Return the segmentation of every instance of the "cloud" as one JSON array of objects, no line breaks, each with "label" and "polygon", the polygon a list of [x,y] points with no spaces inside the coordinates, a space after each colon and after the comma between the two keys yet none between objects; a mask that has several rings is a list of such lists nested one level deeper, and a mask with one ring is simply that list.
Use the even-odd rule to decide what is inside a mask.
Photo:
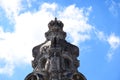
[{"label": "cloud", "polygon": [[[91,6],[87,8],[79,8],[74,5],[72,5],[65,7],[59,6],[58,4],[54,3],[44,3],[40,5],[38,10],[34,12],[30,11],[25,11],[24,13],[20,13],[21,10],[23,10],[24,6],[22,3],[22,0],[11,0],[11,2],[10,3],[5,0],[0,0],[0,5],[6,13],[6,14],[10,20],[10,22],[13,22],[14,24],[13,26],[15,31],[13,32],[4,32],[1,26],[0,28],[0,61],[5,65],[1,66],[0,67],[0,74],[6,74],[11,76],[14,74],[14,70],[16,67],[17,66],[21,66],[21,64],[30,64],[32,59],[32,48],[37,45],[40,44],[45,41],[44,33],[48,30],[47,23],[56,16],[64,23],[64,31],[67,32],[68,36],[67,38],[69,38],[72,40],[71,42],[76,45],[78,45],[82,42],[84,42],[91,39],[91,32],[95,32],[95,33],[99,40],[106,42],[110,45],[110,50],[109,50],[107,55],[108,59],[112,59],[113,55],[115,54],[114,52],[120,45],[120,38],[114,34],[114,33],[108,36],[103,32],[98,30],[93,26],[88,23],[89,19],[89,15],[92,10],[92,8]],[[28,3],[29,7],[33,4],[28,0]],[[3,24],[2,26],[5,27]]]},{"label": "cloud", "polygon": [[112,33],[107,39],[108,42],[110,46],[110,48],[107,55],[108,59],[108,61],[111,61],[112,58],[115,53],[115,50],[119,48],[117,47],[120,47],[120,37],[119,37]]},{"label": "cloud", "polygon": [[120,47],[120,37],[115,35],[115,33],[113,33],[109,35],[107,35],[103,32],[96,29],[94,29],[95,33],[99,40],[100,40],[106,43],[110,46],[106,56],[107,56],[107,60],[110,61],[111,61],[114,55],[115,55],[115,51]]},{"label": "cloud", "polygon": [[116,2],[115,0],[106,0],[106,3],[109,8],[108,8],[112,15],[114,16],[118,16],[120,14],[118,12],[120,8],[120,2]]},{"label": "cloud", "polygon": [[107,41],[107,37],[105,33],[102,31],[98,30],[95,28],[94,27],[94,32],[98,38],[99,40],[107,42],[105,41]]},{"label": "cloud", "polygon": [[59,12],[59,16],[62,21],[63,21],[65,26],[64,29],[69,35],[70,32],[70,34],[69,38],[70,36],[73,40],[73,41],[72,43],[76,45],[78,45],[80,43],[90,39],[90,33],[92,30],[93,26],[89,24],[88,23],[88,15],[89,17],[88,13],[90,13],[92,8],[91,6],[87,8],[83,8],[79,9],[78,7],[75,7],[75,5],[72,5],[70,6],[64,9],[66,10]]},{"label": "cloud", "polygon": [[[0,63],[2,63],[6,65],[3,65],[2,67],[0,66],[0,73],[2,73],[2,74],[8,74],[9,76],[12,76],[13,75],[14,68],[15,66],[13,65],[13,63],[11,63],[12,61],[7,61],[11,59],[6,59],[5,61],[4,58],[3,59],[0,57],[0,61],[2,61],[2,62],[0,62]],[[8,64],[7,62],[9,62]],[[6,55],[7,56],[7,55]],[[8,58],[9,58],[9,57]],[[6,64],[7,63],[7,64]]]},{"label": "cloud", "polygon": [[114,49],[115,49],[119,47],[120,45],[120,37],[119,37],[112,33],[108,38],[108,42],[113,50]]},{"label": "cloud", "polygon": [[100,31],[96,29],[94,29],[94,31],[99,40],[106,42],[110,45],[110,48],[115,50],[116,49],[120,46],[120,37],[115,35],[115,33],[109,34],[111,35],[107,35],[102,31]]},{"label": "cloud", "polygon": [[[10,3],[5,0],[6,1],[0,0],[0,4],[1,6],[5,11],[7,15],[11,16],[10,19],[14,24],[13,26],[15,31],[13,32],[4,32],[2,28],[0,26],[0,61],[2,58],[2,60],[4,63],[5,64],[1,67],[0,65],[0,74],[4,74],[13,75],[14,73],[14,69],[16,66],[20,66],[22,64],[30,64],[31,60],[33,59],[32,56],[32,48],[37,45],[45,41],[44,33],[48,30],[47,23],[52,19],[54,19],[55,15],[57,15],[60,20],[62,20],[65,25],[64,29],[69,35],[69,37],[74,41],[71,41],[75,44],[78,44],[79,42],[83,42],[90,39],[91,37],[89,33],[91,32],[92,28],[92,27],[89,23],[88,25],[88,20],[89,14],[92,8],[93,7],[85,8],[79,8],[74,5],[72,5],[65,7],[64,8],[55,3],[50,4],[48,3],[43,3],[40,7],[39,5],[39,10],[35,12],[27,11],[23,13],[19,14],[23,7],[21,6],[23,6],[20,0],[16,1],[17,0],[11,0],[11,2]],[[4,25],[1,26],[5,27]],[[56,14],[54,14],[55,13],[56,11]],[[6,73],[5,71],[6,69]]]},{"label": "cloud", "polygon": [[12,17],[17,15],[20,11],[22,9],[22,5],[21,4],[22,0],[0,0],[0,7],[3,8],[6,13],[8,18],[11,19],[12,19]]}]

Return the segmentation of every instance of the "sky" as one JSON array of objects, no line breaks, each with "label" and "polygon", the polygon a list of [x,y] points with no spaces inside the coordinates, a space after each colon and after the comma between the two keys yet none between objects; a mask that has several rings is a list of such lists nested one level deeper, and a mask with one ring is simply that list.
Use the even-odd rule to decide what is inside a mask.
[{"label": "sky", "polygon": [[48,23],[56,17],[64,23],[64,31],[68,33],[67,34],[66,40],[71,43],[79,47],[80,53],[79,51],[80,54],[78,58],[80,61],[80,67],[78,68],[79,72],[83,73],[87,79],[88,80],[120,80],[120,61],[120,31],[119,26],[120,28],[120,0],[0,0],[0,80],[24,80],[24,79],[28,74],[32,72],[33,68],[32,70],[31,61],[33,60],[32,53],[32,48],[37,45],[42,43],[46,40],[45,39],[44,33],[48,31]]}]

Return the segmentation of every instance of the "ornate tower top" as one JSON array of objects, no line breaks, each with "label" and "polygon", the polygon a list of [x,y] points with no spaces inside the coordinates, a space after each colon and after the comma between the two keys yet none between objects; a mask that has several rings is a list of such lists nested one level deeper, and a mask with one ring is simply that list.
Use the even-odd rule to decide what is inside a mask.
[{"label": "ornate tower top", "polygon": [[78,71],[77,69],[79,66],[79,60],[77,58],[79,55],[79,49],[78,47],[74,45],[69,43],[65,40],[66,34],[63,30],[63,28],[64,24],[60,21],[55,18],[55,20],[50,21],[48,25],[49,29],[45,34],[46,40],[45,42],[39,45],[34,47],[32,51],[32,56],[33,54],[34,60],[32,62],[33,72],[26,76],[25,80],[86,80],[86,79],[83,74]]},{"label": "ornate tower top", "polygon": [[47,39],[48,40],[52,40],[54,38],[65,39],[66,35],[67,34],[63,31],[63,27],[64,25],[59,19],[58,21],[56,17],[55,20],[51,20],[48,24],[48,28],[49,28],[48,32],[45,33],[45,35]]},{"label": "ornate tower top", "polygon": [[50,31],[63,31],[63,26],[65,25],[60,21],[56,19],[58,18],[55,18],[54,22],[52,19],[49,23],[48,26]]}]

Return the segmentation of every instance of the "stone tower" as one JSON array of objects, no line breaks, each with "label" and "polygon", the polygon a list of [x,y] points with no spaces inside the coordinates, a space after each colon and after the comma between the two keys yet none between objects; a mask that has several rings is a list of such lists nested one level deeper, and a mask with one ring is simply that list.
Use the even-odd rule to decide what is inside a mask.
[{"label": "stone tower", "polygon": [[78,72],[77,68],[79,67],[79,60],[77,60],[77,58],[79,55],[79,48],[76,46],[69,43],[65,40],[66,36],[66,34],[63,30],[63,28],[64,24],[60,21],[55,18],[55,20],[50,21],[48,25],[49,31],[45,33],[46,41],[43,43],[39,45],[34,47],[32,51],[32,56],[33,54],[34,60],[32,62],[33,72],[27,75],[25,79],[26,80],[86,80],[86,79],[82,73]]}]

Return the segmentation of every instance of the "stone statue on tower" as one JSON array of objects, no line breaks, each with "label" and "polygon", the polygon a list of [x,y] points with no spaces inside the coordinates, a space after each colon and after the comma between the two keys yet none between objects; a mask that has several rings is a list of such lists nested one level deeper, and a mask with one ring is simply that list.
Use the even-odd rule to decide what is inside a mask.
[{"label": "stone statue on tower", "polygon": [[49,30],[45,33],[46,41],[43,43],[34,47],[32,51],[32,56],[33,54],[34,60],[32,62],[33,72],[32,72],[26,76],[25,80],[86,80],[86,79],[82,73],[78,72],[77,68],[79,67],[79,60],[77,58],[79,55],[79,48],[76,46],[70,43],[65,40],[66,36],[66,32],[63,31],[63,28],[64,24],[60,21],[55,18],[55,20],[50,21],[48,25]]}]

